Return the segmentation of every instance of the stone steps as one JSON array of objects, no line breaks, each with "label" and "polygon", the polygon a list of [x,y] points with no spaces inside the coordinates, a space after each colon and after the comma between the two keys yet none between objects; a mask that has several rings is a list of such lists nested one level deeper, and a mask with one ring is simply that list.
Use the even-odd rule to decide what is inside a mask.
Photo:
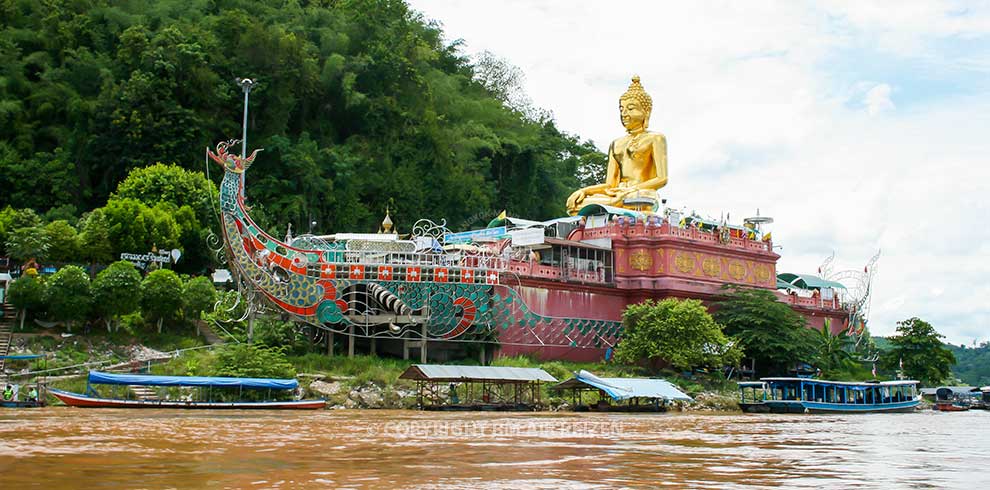
[{"label": "stone steps", "polygon": [[199,333],[203,336],[206,343],[210,345],[222,344],[225,342],[217,333],[208,322],[199,321],[198,323],[197,321]]},{"label": "stone steps", "polygon": [[135,395],[137,399],[147,401],[155,401],[159,400],[158,393],[152,388],[145,386],[130,386],[130,391]]},{"label": "stone steps", "polygon": [[[5,356],[9,353],[10,344],[12,339],[12,324],[4,322],[0,324],[0,357]],[[0,378],[6,378],[5,369],[6,359],[0,359]]]}]

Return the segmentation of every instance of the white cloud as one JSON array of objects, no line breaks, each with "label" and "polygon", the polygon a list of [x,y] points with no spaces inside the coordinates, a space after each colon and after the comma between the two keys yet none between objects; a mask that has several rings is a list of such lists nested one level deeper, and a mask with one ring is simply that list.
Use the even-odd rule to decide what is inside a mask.
[{"label": "white cloud", "polygon": [[891,98],[891,88],[887,83],[882,83],[875,86],[867,92],[864,98],[864,102],[867,107],[867,111],[871,116],[875,116],[883,112],[894,110],[895,106]]},{"label": "white cloud", "polygon": [[[668,136],[670,183],[661,193],[673,204],[716,216],[729,211],[735,220],[759,211],[775,218],[774,238],[783,246],[780,271],[813,272],[831,251],[837,252],[836,269],[860,270],[877,249],[882,249],[874,292],[871,328],[877,334],[892,334],[896,321],[916,315],[931,322],[952,341],[987,340],[990,315],[986,277],[990,276],[990,230],[987,225],[990,140],[990,92],[971,88],[959,70],[990,70],[990,9],[967,9],[949,2],[868,3],[859,1],[808,5],[795,2],[702,3],[529,1],[511,0],[494,3],[413,0],[412,7],[443,23],[448,39],[464,38],[467,54],[489,50],[519,66],[526,74],[526,89],[536,105],[552,110],[561,129],[595,141],[601,149],[622,133],[615,106],[633,74],[639,74],[655,105],[649,128]],[[937,97],[911,85],[897,63],[915,60],[937,67],[939,79],[950,81]],[[891,72],[879,79],[856,79],[855,70],[837,73],[836,56],[845,68],[861,62],[847,54],[863,51],[891,65]],[[963,42],[950,57],[939,50],[939,41]]]}]

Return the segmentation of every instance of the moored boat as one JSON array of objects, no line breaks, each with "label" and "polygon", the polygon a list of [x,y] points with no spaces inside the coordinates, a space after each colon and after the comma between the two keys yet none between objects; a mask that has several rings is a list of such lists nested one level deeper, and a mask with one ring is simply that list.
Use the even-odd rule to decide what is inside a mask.
[{"label": "moored boat", "polygon": [[979,396],[978,388],[966,387],[939,387],[936,391],[935,398],[935,402],[932,408],[937,411],[951,412],[968,411],[971,407],[973,401],[979,400],[972,395]]},{"label": "moored boat", "polygon": [[[920,401],[917,389],[918,381],[908,380],[873,382],[847,382],[800,378],[762,378],[760,382],[739,383],[742,394],[740,406],[746,412],[799,413],[859,413],[908,412],[913,411]],[[745,394],[747,388],[752,390],[753,395],[747,398]],[[762,388],[761,394],[756,392]]]},{"label": "moored boat", "polygon": [[[46,384],[41,380],[34,380],[29,382],[13,381],[9,379],[0,386],[0,408],[37,408],[46,406]],[[42,354],[14,354],[0,356],[0,362],[6,363],[16,361],[30,361],[43,358]]]},{"label": "moored boat", "polygon": [[[93,371],[89,373],[86,393],[82,394],[53,389],[47,391],[69,406],[88,408],[172,408],[195,409],[319,409],[325,407],[326,401],[322,399],[304,400],[279,400],[271,397],[271,391],[282,392],[298,388],[298,382],[294,379],[249,378],[186,376],[162,376],[131,374],[116,374]],[[95,390],[94,385],[122,386],[199,388],[199,398],[189,396],[179,399],[172,399],[149,396],[137,398],[106,397]],[[264,400],[247,400],[243,397],[245,390],[259,394],[261,390],[268,390]],[[232,395],[233,389],[237,390],[239,400],[229,401],[216,399],[213,395],[219,395],[222,391]]]}]

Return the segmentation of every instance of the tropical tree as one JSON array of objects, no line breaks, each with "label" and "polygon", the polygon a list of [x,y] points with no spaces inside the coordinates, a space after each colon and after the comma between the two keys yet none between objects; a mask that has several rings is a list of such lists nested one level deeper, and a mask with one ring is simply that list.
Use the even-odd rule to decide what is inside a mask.
[{"label": "tropical tree", "polygon": [[814,358],[816,366],[827,375],[831,374],[836,370],[846,367],[853,363],[853,356],[854,342],[845,329],[833,334],[831,330],[830,320],[826,320],[824,327],[818,333],[816,340],[816,352]]},{"label": "tropical tree", "polygon": [[80,245],[80,257],[90,263],[91,271],[95,271],[95,264],[100,263],[108,263],[113,259],[110,237],[109,222],[102,209],[98,208],[87,214],[81,222]]},{"label": "tropical tree", "polygon": [[158,333],[162,333],[163,320],[176,318],[181,310],[182,306],[182,281],[175,272],[167,269],[159,269],[148,274],[141,283],[140,288],[141,298],[140,302],[142,311],[148,318],[156,321]]},{"label": "tropical tree", "polygon": [[134,199],[150,207],[163,203],[173,204],[176,209],[189,205],[201,223],[207,223],[213,212],[213,203],[218,193],[217,188],[205,176],[201,171],[190,171],[176,165],[156,164],[132,170],[118,186],[113,196],[122,199]]},{"label": "tropical tree", "polygon": [[930,386],[937,385],[951,376],[951,368],[956,362],[955,355],[939,340],[945,337],[936,331],[932,325],[916,317],[913,317],[897,323],[896,335],[889,338],[890,348],[882,353],[880,359],[882,367],[888,370],[901,370],[904,376],[921,382]]},{"label": "tropical tree", "polygon": [[95,310],[105,322],[108,331],[114,326],[119,325],[119,318],[124,315],[132,313],[139,308],[141,296],[141,276],[132,263],[125,261],[119,261],[112,264],[98,274],[92,286]]},{"label": "tropical tree", "polygon": [[217,297],[217,292],[211,280],[207,277],[203,276],[199,276],[191,279],[184,284],[183,295],[183,309],[186,320],[196,324],[198,332],[201,313],[210,309],[213,307]]},{"label": "tropical tree", "polygon": [[44,231],[48,241],[47,259],[56,262],[70,262],[80,260],[80,238],[75,228],[65,220],[56,220],[46,225]]},{"label": "tropical tree", "polygon": [[737,364],[742,354],[723,333],[720,325],[715,322],[699,300],[680,300],[671,298],[659,301],[647,300],[641,303],[628,306],[623,314],[623,337],[615,351],[615,360],[625,363],[637,363],[645,360],[651,362],[651,367],[669,366],[679,369],[690,369],[696,367],[718,367]]},{"label": "tropical tree", "polygon": [[775,374],[785,374],[798,362],[813,360],[815,332],[806,328],[806,320],[787,305],[779,301],[773,291],[729,286],[725,288],[726,294],[718,300],[713,318],[723,326],[725,333],[737,339],[747,356],[755,360],[757,373],[762,375]]},{"label": "tropical tree", "polygon": [[103,211],[109,223],[109,237],[114,253],[147,253],[156,247],[160,249],[178,248],[181,231],[173,216],[168,204],[161,203],[152,208],[135,199],[125,198],[109,200]]},{"label": "tropical tree", "polygon": [[18,228],[8,233],[7,238],[6,246],[8,254],[13,258],[20,261],[25,261],[32,258],[42,259],[46,257],[49,246],[49,240],[44,228],[37,226]]},{"label": "tropical tree", "polygon": [[216,376],[245,377],[274,378],[292,378],[296,376],[296,371],[280,348],[266,347],[253,344],[238,343],[236,344],[228,344],[218,350],[214,367]]},{"label": "tropical tree", "polygon": [[45,284],[35,275],[26,274],[11,283],[8,290],[8,301],[16,308],[20,310],[20,329],[23,329],[25,319],[29,311],[34,311],[39,310],[44,307],[45,293]]},{"label": "tropical tree", "polygon": [[92,305],[91,286],[89,276],[81,267],[69,265],[60,269],[48,279],[45,297],[45,302],[48,308],[49,314],[55,320],[64,322],[70,331],[75,322],[86,320],[91,309]]}]

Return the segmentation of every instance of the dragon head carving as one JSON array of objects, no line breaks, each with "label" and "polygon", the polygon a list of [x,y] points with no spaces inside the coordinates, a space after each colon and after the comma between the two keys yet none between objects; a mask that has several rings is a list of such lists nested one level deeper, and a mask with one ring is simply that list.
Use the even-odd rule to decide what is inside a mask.
[{"label": "dragon head carving", "polygon": [[216,147],[216,153],[208,150],[208,157],[223,167],[226,171],[234,173],[242,173],[248,169],[253,162],[256,156],[262,149],[257,149],[252,152],[250,156],[243,158],[235,154],[227,152],[230,147],[240,143],[240,140],[234,139],[218,143]]}]

